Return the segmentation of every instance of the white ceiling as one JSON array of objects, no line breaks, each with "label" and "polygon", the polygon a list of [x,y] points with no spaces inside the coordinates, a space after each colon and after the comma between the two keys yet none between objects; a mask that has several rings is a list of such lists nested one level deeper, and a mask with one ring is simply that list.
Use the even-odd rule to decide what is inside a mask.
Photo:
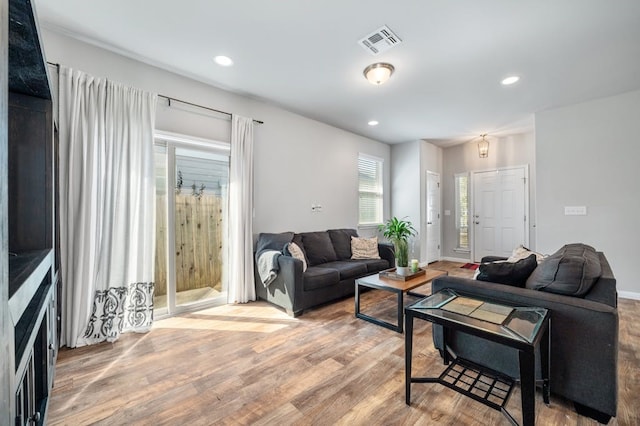
[{"label": "white ceiling", "polygon": [[[425,139],[445,147],[455,141],[467,141],[485,132],[495,136],[533,129],[533,112],[640,89],[640,0],[321,0],[145,0],[35,0],[39,19],[44,26],[225,89],[275,104],[293,112],[390,144]],[[356,42],[385,24],[402,39],[403,43],[374,57]],[[381,61],[393,63],[397,71],[385,85],[373,86],[361,74],[366,65]],[[229,55],[236,64],[224,69],[213,62],[214,55]],[[515,73],[522,79],[511,87],[500,86],[501,79]],[[374,128],[366,124],[373,118],[381,123]]]}]

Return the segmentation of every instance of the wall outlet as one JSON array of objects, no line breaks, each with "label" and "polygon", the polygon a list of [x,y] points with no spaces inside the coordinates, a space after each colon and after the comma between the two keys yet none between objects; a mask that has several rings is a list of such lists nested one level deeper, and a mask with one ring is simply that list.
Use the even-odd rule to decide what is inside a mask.
[{"label": "wall outlet", "polygon": [[564,208],[564,212],[565,216],[576,215],[587,215],[587,207],[585,206],[565,206]]}]

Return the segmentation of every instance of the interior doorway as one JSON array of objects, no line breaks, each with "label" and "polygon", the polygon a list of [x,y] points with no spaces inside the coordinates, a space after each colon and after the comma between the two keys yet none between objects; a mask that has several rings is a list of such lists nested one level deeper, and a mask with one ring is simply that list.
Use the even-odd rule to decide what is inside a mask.
[{"label": "interior doorway", "polygon": [[473,197],[472,206],[473,215],[472,219],[473,229],[473,262],[480,262],[484,256],[510,256],[514,248],[521,244],[527,246],[528,242],[527,222],[528,198],[528,166],[477,172],[472,172]]},{"label": "interior doorway", "polygon": [[440,260],[441,254],[441,241],[440,192],[440,174],[428,170],[426,174],[426,261],[429,263]]}]

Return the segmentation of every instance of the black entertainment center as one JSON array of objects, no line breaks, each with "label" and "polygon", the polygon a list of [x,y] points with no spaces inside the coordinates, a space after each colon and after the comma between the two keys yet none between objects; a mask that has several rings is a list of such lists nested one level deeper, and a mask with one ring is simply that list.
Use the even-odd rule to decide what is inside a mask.
[{"label": "black entertainment center", "polygon": [[0,276],[0,285],[4,294],[0,299],[0,309],[3,313],[2,344],[7,356],[0,375],[2,379],[2,399],[0,424],[31,425],[45,424],[48,401],[53,382],[59,331],[58,297],[59,277],[55,198],[57,156],[52,92],[33,7],[29,0],[8,0],[8,80],[2,93],[9,93],[6,114],[6,165],[2,165],[8,176],[3,181],[6,201],[0,199],[0,204],[5,204],[0,217],[5,231],[2,235],[3,272]]}]

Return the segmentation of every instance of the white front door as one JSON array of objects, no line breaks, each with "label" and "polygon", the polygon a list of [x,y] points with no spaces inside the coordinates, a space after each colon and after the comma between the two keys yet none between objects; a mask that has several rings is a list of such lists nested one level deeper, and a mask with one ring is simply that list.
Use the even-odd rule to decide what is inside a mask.
[{"label": "white front door", "polygon": [[525,167],[473,173],[473,201],[474,261],[478,262],[485,256],[510,256],[514,248],[521,244],[527,245],[527,233],[526,210],[528,193],[527,188],[527,171]]},{"label": "white front door", "polygon": [[426,261],[429,263],[440,260],[440,175],[433,172],[427,171],[426,213]]}]

